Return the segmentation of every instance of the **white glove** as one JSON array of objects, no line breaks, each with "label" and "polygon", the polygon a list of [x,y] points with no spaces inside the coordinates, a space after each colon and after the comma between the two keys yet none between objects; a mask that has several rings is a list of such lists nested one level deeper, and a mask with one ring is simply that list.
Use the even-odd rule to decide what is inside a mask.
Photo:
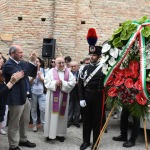
[{"label": "white glove", "polygon": [[81,107],[85,107],[86,105],[86,101],[84,100],[80,100],[80,105]]}]

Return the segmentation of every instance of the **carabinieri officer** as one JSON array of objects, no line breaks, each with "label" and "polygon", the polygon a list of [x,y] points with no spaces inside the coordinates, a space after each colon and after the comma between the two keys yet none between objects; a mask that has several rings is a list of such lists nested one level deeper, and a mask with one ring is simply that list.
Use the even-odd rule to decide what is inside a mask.
[{"label": "carabinieri officer", "polygon": [[93,143],[92,148],[93,148],[96,142],[102,128],[102,122],[104,115],[105,94],[104,89],[104,82],[105,76],[102,71],[102,64],[99,60],[101,56],[101,51],[102,47],[100,46],[90,46],[89,49],[90,60],[90,64],[84,67],[84,68],[80,76],[78,86],[79,84],[79,92],[80,104],[82,108],[83,106],[83,142],[81,146],[80,145],[80,150],[83,150],[90,146],[90,140],[91,132],[93,129]]}]

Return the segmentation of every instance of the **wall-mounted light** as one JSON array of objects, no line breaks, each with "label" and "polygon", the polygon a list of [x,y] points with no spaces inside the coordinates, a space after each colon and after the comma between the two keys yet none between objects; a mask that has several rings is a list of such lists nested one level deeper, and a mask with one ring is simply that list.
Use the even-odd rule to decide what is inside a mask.
[{"label": "wall-mounted light", "polygon": [[81,21],[81,24],[85,24],[85,21]]},{"label": "wall-mounted light", "polygon": [[41,18],[41,21],[46,21],[46,18]]},{"label": "wall-mounted light", "polygon": [[18,21],[22,21],[23,17],[22,19],[22,16],[19,16],[18,19]]}]

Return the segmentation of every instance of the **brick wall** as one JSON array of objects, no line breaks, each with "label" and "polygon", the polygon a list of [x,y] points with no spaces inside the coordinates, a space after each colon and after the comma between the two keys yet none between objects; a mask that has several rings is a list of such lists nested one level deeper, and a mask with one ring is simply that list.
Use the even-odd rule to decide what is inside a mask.
[{"label": "brick wall", "polygon": [[[40,57],[41,54],[43,38],[56,38],[56,56],[63,56],[70,55],[74,59],[79,61],[88,55],[88,45],[86,39],[87,32],[90,27],[94,27],[96,30],[99,37],[97,44],[98,45],[108,39],[111,35],[114,29],[118,27],[119,23],[123,22],[129,19],[138,19],[145,15],[147,15],[150,19],[150,0],[23,0],[14,0],[16,1],[8,0],[0,0],[0,7],[1,10],[0,15],[0,33],[13,35],[13,40],[10,42],[4,41],[0,41],[0,50],[5,56],[8,52],[9,46],[13,43],[21,44],[25,52],[25,57],[33,50],[37,50]],[[18,16],[22,16],[23,20],[18,22]],[[42,22],[40,18],[46,18],[46,21]],[[85,22],[85,24],[81,24],[81,20]]]}]

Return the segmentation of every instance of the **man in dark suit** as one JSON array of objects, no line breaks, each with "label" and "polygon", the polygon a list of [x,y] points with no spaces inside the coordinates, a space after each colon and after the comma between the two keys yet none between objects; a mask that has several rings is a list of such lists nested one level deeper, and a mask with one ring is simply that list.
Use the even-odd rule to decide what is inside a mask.
[{"label": "man in dark suit", "polygon": [[19,146],[31,147],[35,147],[37,145],[34,143],[32,143],[27,140],[27,136],[26,132],[30,118],[30,104],[29,100],[30,94],[30,88],[28,76],[35,77],[37,73],[37,68],[34,64],[36,57],[36,53],[34,52],[31,53],[30,59],[29,63],[22,60],[23,56],[23,49],[18,45],[14,45],[10,47],[9,52],[10,57],[8,61],[5,64],[3,68],[3,75],[5,79],[6,83],[10,81],[11,75],[19,71],[23,71],[24,73],[24,77],[17,82],[13,87],[8,94],[8,97],[6,103],[8,105],[9,109],[9,117],[8,130],[8,134],[9,150],[21,150],[18,146],[17,135],[18,129],[19,131],[20,137]]},{"label": "man in dark suit", "polygon": [[74,125],[78,128],[80,128],[79,120],[80,114],[80,104],[79,100],[78,87],[78,72],[79,74],[78,67],[78,63],[75,61],[71,61],[70,63],[71,71],[74,76],[76,79],[76,83],[75,87],[71,90],[70,95],[69,103],[68,116],[68,129],[72,124]]}]

